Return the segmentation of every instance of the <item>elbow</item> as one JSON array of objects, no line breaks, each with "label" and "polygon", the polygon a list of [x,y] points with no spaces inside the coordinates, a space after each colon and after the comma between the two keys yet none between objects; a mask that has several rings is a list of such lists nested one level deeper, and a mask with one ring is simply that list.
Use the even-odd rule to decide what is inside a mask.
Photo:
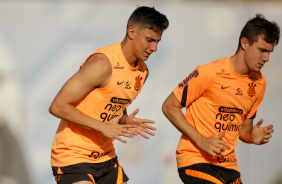
[{"label": "elbow", "polygon": [[53,115],[54,115],[55,109],[52,103],[51,106],[49,108],[49,113]]},{"label": "elbow", "polygon": [[167,106],[166,101],[165,101],[162,106],[162,111],[165,116],[167,116],[168,110]]},{"label": "elbow", "polygon": [[57,117],[58,117],[59,112],[59,108],[57,104],[56,106],[56,103],[53,102],[49,108],[49,113]]}]

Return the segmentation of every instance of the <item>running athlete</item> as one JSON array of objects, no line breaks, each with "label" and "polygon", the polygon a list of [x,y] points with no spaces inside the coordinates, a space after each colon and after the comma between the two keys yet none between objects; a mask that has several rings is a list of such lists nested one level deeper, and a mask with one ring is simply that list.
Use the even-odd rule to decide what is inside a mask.
[{"label": "running athlete", "polygon": [[[179,176],[185,184],[238,184],[242,183],[236,157],[234,150],[239,139],[247,143],[251,143],[259,145],[269,142],[273,132],[273,125],[269,125],[265,127],[261,127],[263,120],[259,120],[257,124],[253,126],[253,120],[264,95],[266,83],[264,78],[260,71],[264,64],[269,61],[269,54],[274,50],[274,46],[278,44],[280,35],[280,29],[276,23],[266,20],[263,15],[257,13],[256,17],[248,21],[244,27],[240,35],[238,48],[236,52],[233,56],[220,59],[205,65],[199,66],[185,79],[177,86],[164,102],[162,109],[165,115],[171,122],[182,134],[176,153]],[[185,116],[181,110],[184,106],[186,110]]]},{"label": "running athlete", "polygon": [[148,70],[145,62],[152,53],[157,51],[157,44],[161,39],[163,31],[168,27],[169,23],[167,17],[154,9],[154,8],[142,6],[137,8],[128,19],[126,36],[121,43],[116,43],[99,49],[89,56],[81,66],[80,70],[69,79],[58,93],[51,105],[49,110],[51,114],[61,119],[61,121],[54,139],[52,149],[51,160],[52,170],[58,184],[122,184],[126,184],[128,179],[117,159],[114,146],[114,138],[124,143],[127,141],[120,136],[131,138],[138,134],[148,139],[149,138],[145,133],[153,136],[155,128],[151,126],[154,121],[135,117],[139,110],[138,107],[133,113],[128,116],[126,112],[126,107],[136,98],[148,76]]}]

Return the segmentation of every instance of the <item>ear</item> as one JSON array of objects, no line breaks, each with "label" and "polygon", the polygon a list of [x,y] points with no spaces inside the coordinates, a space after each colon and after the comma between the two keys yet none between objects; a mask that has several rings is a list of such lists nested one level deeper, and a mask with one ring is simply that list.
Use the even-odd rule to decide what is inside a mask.
[{"label": "ear", "polygon": [[241,43],[241,48],[244,50],[248,47],[249,43],[247,38],[246,37],[242,37],[240,41]]},{"label": "ear", "polygon": [[127,34],[130,40],[131,39],[132,40],[134,38],[135,34],[135,29],[132,27],[128,27],[127,32]]}]

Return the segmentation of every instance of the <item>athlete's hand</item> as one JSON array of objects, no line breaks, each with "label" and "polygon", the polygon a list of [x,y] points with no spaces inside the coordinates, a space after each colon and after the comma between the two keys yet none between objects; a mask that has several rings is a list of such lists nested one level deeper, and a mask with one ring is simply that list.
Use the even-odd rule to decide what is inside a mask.
[{"label": "athlete's hand", "polygon": [[103,123],[102,124],[100,131],[104,136],[114,139],[118,139],[120,141],[124,143],[126,143],[128,142],[120,137],[121,136],[133,138],[135,134],[136,135],[138,134],[133,131],[129,130],[129,128],[134,128],[137,126],[133,124],[124,125],[118,124],[119,120],[122,118],[123,114],[122,112],[120,115],[107,122]]},{"label": "athlete's hand", "polygon": [[156,128],[149,125],[146,123],[152,124],[156,123],[155,122],[151,120],[141,119],[135,117],[135,116],[139,111],[138,107],[134,112],[125,118],[124,123],[127,125],[136,125],[136,127],[134,128],[128,128],[128,130],[130,130],[135,133],[139,134],[145,138],[148,139],[150,138],[143,132],[145,132],[150,135],[154,136],[155,134],[149,130],[156,130]]},{"label": "athlete's hand", "polygon": [[225,130],[223,133],[216,135],[208,137],[203,137],[199,142],[197,145],[199,146],[201,150],[215,157],[216,156],[221,154],[221,152],[225,151],[225,147],[230,150],[231,149],[229,145],[224,141],[223,142],[222,138],[225,134]]},{"label": "athlete's hand", "polygon": [[273,127],[273,125],[272,124],[265,127],[260,127],[263,122],[263,119],[260,119],[257,124],[253,127],[252,132],[253,143],[257,145],[265,144],[265,143],[269,142],[269,139],[273,136],[270,134],[274,132]]}]

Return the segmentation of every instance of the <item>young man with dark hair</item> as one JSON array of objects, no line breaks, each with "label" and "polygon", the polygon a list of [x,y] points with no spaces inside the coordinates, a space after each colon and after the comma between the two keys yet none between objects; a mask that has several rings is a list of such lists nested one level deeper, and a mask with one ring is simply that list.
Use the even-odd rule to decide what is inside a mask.
[{"label": "young man with dark hair", "polygon": [[117,139],[125,144],[127,141],[119,136],[130,137],[139,134],[145,138],[149,138],[145,133],[153,136],[155,128],[147,124],[155,123],[153,121],[134,117],[138,113],[138,109],[128,116],[126,113],[126,108],[137,96],[145,82],[149,74],[145,62],[152,53],[157,51],[157,44],[161,39],[163,31],[168,27],[169,23],[165,15],[161,14],[153,8],[143,6],[137,8],[132,14],[128,22],[126,35],[122,42],[113,44],[99,49],[89,56],[81,66],[80,70],[69,79],[58,93],[51,105],[49,110],[51,114],[61,119],[61,121],[53,142],[52,151],[51,163],[54,175],[58,184],[125,184],[127,183],[128,178],[117,160],[117,156],[115,152],[113,139]]},{"label": "young man with dark hair", "polygon": [[[162,108],[165,115],[171,122],[182,134],[177,150],[176,155],[179,175],[182,181],[186,184],[236,184],[242,183],[236,157],[234,150],[239,139],[245,142],[260,145],[268,142],[272,135],[273,131],[273,125],[269,125],[265,127],[260,127],[264,120],[259,120],[257,124],[253,126],[253,120],[262,101],[265,92],[266,82],[260,71],[264,64],[269,61],[269,54],[274,50],[274,46],[278,44],[280,35],[280,29],[276,23],[268,21],[261,14],[257,14],[255,18],[249,20],[243,29],[240,36],[238,49],[233,56],[220,59],[205,65],[199,66],[185,79],[177,86],[164,102]],[[181,110],[184,106],[186,109],[185,117]]]}]

